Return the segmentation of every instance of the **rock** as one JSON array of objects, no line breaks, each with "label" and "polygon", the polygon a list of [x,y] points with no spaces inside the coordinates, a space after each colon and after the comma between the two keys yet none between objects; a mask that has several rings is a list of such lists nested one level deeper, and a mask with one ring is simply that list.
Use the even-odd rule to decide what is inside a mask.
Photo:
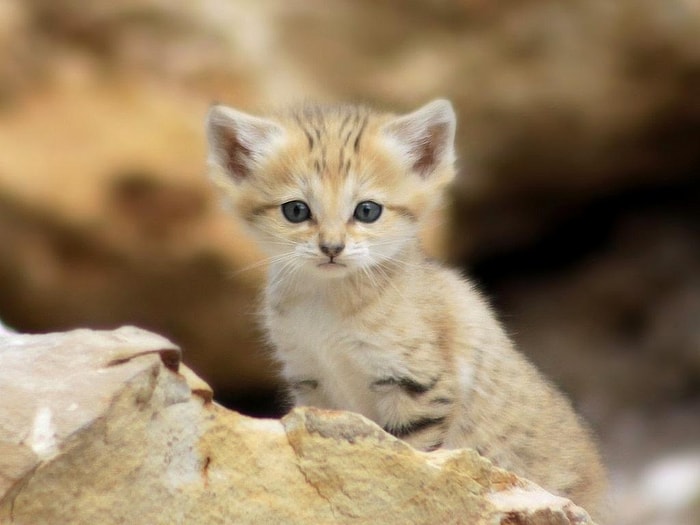
[{"label": "rock", "polygon": [[696,444],[691,449],[658,455],[653,453],[642,470],[626,477],[622,482],[615,498],[619,505],[631,510],[625,518],[617,523],[621,525],[696,525],[698,521],[698,513],[700,502],[700,451]]},{"label": "rock", "polygon": [[593,523],[583,509],[501,469],[471,450],[418,452],[358,414],[298,408],[281,420],[253,420],[211,402],[211,391],[179,362],[180,351],[163,337],[128,326],[114,331],[79,330],[45,335],[0,334],[0,464],[0,522],[9,524],[32,525],[63,523],[201,524],[218,523],[353,523],[578,524]]},{"label": "rock", "polygon": [[5,335],[7,335],[14,332],[13,331],[3,323],[1,319],[0,321],[0,336]]}]

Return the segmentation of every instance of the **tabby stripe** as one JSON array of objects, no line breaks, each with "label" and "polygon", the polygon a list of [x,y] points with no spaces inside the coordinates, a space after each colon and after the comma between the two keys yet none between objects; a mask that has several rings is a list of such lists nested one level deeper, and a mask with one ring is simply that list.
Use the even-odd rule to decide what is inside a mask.
[{"label": "tabby stripe", "polygon": [[305,389],[309,389],[313,390],[317,388],[319,384],[317,380],[310,379],[306,380],[295,381],[290,383],[290,387],[295,390]]},{"label": "tabby stripe", "polygon": [[307,138],[309,146],[309,151],[312,151],[314,147],[314,140],[312,136],[306,129],[307,128],[302,128],[303,131]]},{"label": "tabby stripe", "polygon": [[383,428],[397,438],[402,438],[434,426],[442,425],[445,421],[446,417],[438,417],[434,418],[424,417],[397,426],[387,427]]},{"label": "tabby stripe", "polygon": [[295,121],[296,119],[297,124],[301,129],[305,135],[307,139],[309,146],[309,151],[312,151],[314,146],[314,140],[311,134],[306,127],[301,119],[298,115],[294,115]]},{"label": "tabby stripe", "polygon": [[353,131],[354,130],[350,129],[343,140],[343,146],[344,148],[347,144]]},{"label": "tabby stripe", "polygon": [[371,387],[389,386],[394,385],[398,386],[403,390],[412,395],[416,395],[423,394],[434,388],[439,380],[439,377],[434,378],[427,384],[421,383],[409,377],[404,376],[402,377],[389,377],[380,379],[372,383]]},{"label": "tabby stripe", "polygon": [[327,163],[326,158],[327,149],[325,144],[322,144],[321,153],[321,164],[323,171],[325,171],[327,167]]},{"label": "tabby stripe", "polygon": [[345,129],[345,127],[348,123],[351,116],[352,115],[348,112],[344,118],[340,126],[339,131],[339,137],[342,137],[342,134]]},{"label": "tabby stripe", "polygon": [[247,218],[253,218],[257,216],[262,215],[269,210],[274,209],[280,207],[277,205],[264,205],[251,209],[246,215]]},{"label": "tabby stripe", "polygon": [[437,441],[439,442],[434,443],[429,446],[424,448],[423,450],[427,452],[431,452],[439,449],[445,444],[441,441]]},{"label": "tabby stripe", "polygon": [[368,118],[367,114],[365,117],[359,130],[355,140],[354,143],[354,151],[357,153],[359,150],[359,146],[361,137],[364,131],[367,124]]},{"label": "tabby stripe", "polygon": [[417,221],[417,216],[412,211],[405,207],[401,206],[389,205],[388,204],[384,206],[390,210],[400,214],[412,220]]}]

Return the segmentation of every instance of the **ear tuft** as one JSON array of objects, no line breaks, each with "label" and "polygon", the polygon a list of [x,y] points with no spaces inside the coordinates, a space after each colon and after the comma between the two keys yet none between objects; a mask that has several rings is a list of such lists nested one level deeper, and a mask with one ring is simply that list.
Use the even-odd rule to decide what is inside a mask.
[{"label": "ear tuft", "polygon": [[240,181],[249,176],[253,167],[268,155],[284,134],[283,129],[274,122],[244,113],[225,106],[216,105],[211,108],[206,119],[206,126],[210,157],[210,162],[220,168],[234,181]]},{"label": "ear tuft", "polygon": [[449,100],[437,99],[409,114],[398,117],[384,125],[383,131],[393,144],[398,147],[399,153],[410,161],[412,169],[424,178],[428,178],[439,167],[452,164],[454,160],[454,141],[456,125],[456,116]]}]

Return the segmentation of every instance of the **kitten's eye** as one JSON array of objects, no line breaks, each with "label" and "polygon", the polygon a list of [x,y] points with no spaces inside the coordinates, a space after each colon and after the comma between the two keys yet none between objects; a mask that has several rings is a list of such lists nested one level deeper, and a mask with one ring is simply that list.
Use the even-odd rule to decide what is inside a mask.
[{"label": "kitten's eye", "polygon": [[295,200],[282,204],[281,208],[284,216],[289,221],[293,223],[300,223],[310,219],[311,213],[307,204],[302,201]]},{"label": "kitten's eye", "polygon": [[356,207],[354,213],[354,218],[359,221],[367,223],[375,222],[380,216],[382,212],[382,206],[372,201],[362,201]]}]

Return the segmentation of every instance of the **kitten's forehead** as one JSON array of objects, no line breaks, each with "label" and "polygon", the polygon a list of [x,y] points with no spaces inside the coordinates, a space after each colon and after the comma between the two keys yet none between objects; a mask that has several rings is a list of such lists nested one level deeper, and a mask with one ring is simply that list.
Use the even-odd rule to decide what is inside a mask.
[{"label": "kitten's forehead", "polygon": [[306,153],[313,162],[314,167],[320,175],[329,174],[334,172],[346,174],[352,167],[353,158],[359,154],[367,132],[374,130],[377,119],[377,115],[364,106],[355,106],[349,105],[329,106],[307,105],[290,112],[286,123],[289,131],[303,136],[306,147]]},{"label": "kitten's forehead", "polygon": [[307,180],[302,182],[318,186],[313,179],[320,178],[325,180],[328,187],[338,191],[347,186],[348,178],[357,185],[366,185],[371,182],[370,173],[376,175],[377,147],[381,147],[377,135],[379,129],[392,115],[377,112],[365,106],[357,105],[344,105],[326,106],[309,104],[295,108],[277,116],[289,135],[289,146],[285,154],[292,170],[305,179],[312,178],[311,183]]},{"label": "kitten's forehead", "polygon": [[285,136],[282,146],[269,158],[262,171],[264,175],[253,180],[253,186],[263,189],[267,200],[279,204],[286,201],[302,200],[308,203],[316,217],[350,217],[358,203],[365,200],[370,200],[404,209],[415,208],[414,214],[418,214],[427,197],[420,182],[416,177],[408,176],[404,159],[393,150],[384,130],[387,122],[396,118],[395,114],[378,112],[364,106],[345,105],[333,106],[307,105],[270,117],[284,128]]},{"label": "kitten's forehead", "polygon": [[349,139],[345,133],[362,127],[370,119],[375,119],[382,116],[382,114],[366,106],[360,105],[342,104],[334,105],[306,104],[301,106],[294,107],[277,115],[284,120],[295,123],[307,134],[310,141],[333,138],[333,134],[338,138]]}]

